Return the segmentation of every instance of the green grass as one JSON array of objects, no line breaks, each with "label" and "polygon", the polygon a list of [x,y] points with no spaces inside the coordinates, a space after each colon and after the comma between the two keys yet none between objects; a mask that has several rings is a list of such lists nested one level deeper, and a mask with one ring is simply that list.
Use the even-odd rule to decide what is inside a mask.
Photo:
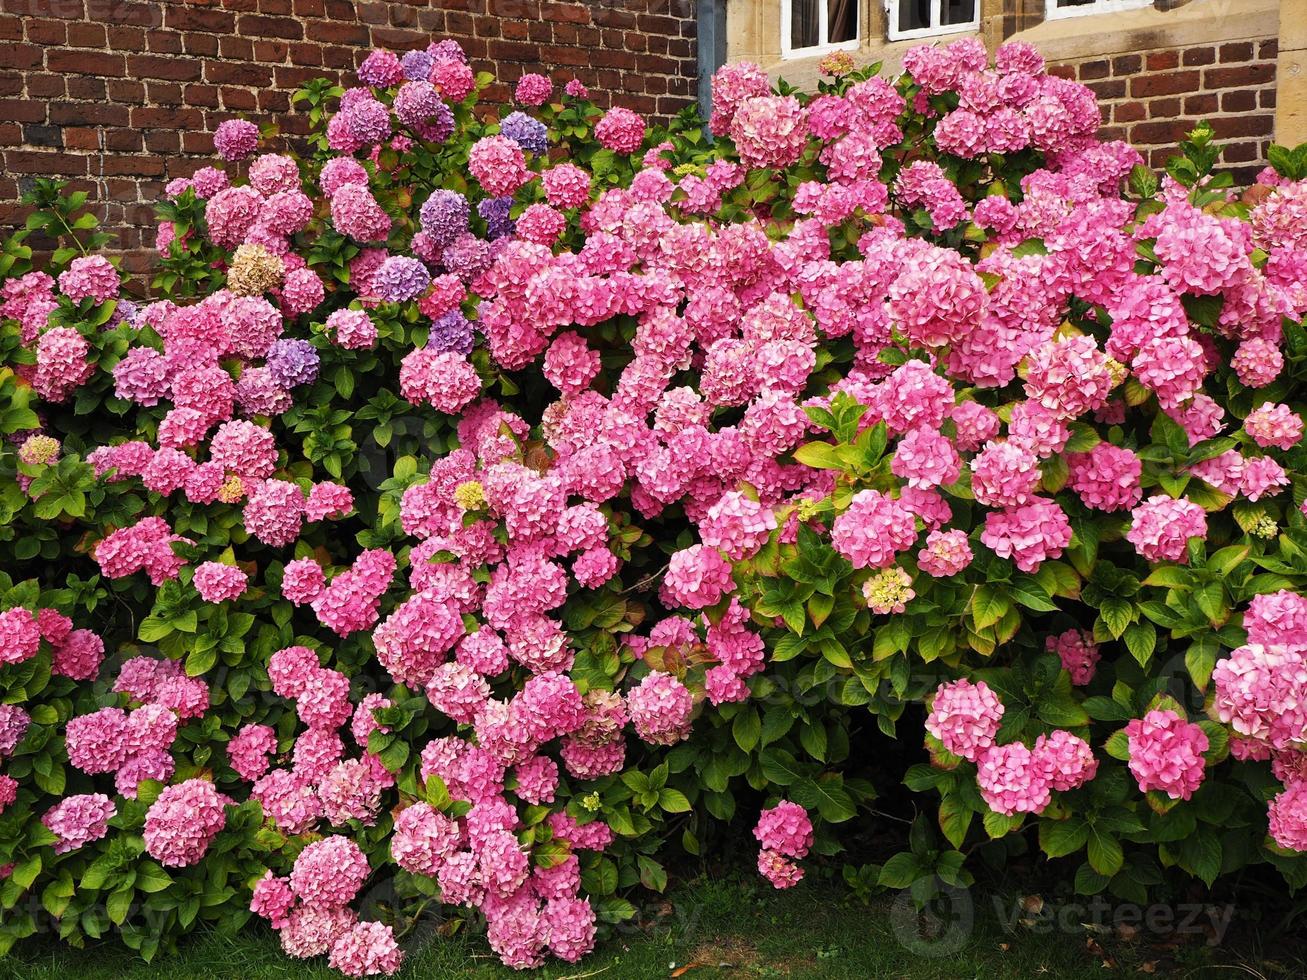
[{"label": "green grass", "polygon": [[[958,944],[926,945],[911,942],[914,919],[889,896],[859,904],[843,887],[811,882],[779,894],[748,880],[730,879],[687,882],[644,910],[642,924],[602,938],[596,952],[575,966],[554,962],[529,976],[556,980],[600,977],[615,980],[647,980],[683,975],[688,980],[735,980],[776,977],[863,980],[867,978],[1033,980],[1152,975],[1184,977],[1299,977],[1307,975],[1307,962],[1293,955],[1272,956],[1250,944],[1231,942],[1242,926],[1237,918],[1223,946],[1209,947],[1198,934],[1179,942],[1082,928],[1075,915],[1063,915],[1064,928],[1037,929],[1008,920],[1015,905],[975,891],[973,925],[962,930]],[[146,965],[115,946],[81,951],[43,945],[19,947],[11,959],[0,962],[0,975],[22,980],[260,980],[337,977],[321,958],[305,963],[283,957],[271,932],[254,926],[236,940],[203,935],[184,944],[180,954]],[[404,940],[409,954],[401,977],[476,980],[522,976],[500,966],[479,934],[446,936],[419,932]]]}]

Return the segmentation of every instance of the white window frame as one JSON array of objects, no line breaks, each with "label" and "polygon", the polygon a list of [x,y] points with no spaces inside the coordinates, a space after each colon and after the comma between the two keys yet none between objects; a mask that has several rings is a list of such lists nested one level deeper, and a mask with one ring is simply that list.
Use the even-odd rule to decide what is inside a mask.
[{"label": "white window frame", "polygon": [[888,39],[892,41],[905,40],[949,35],[977,31],[979,27],[980,12],[983,0],[976,0],[972,20],[958,24],[941,25],[943,0],[931,0],[930,25],[923,28],[901,31],[897,27],[899,20],[899,0],[883,0],[888,19]]},{"label": "white window frame", "polygon": [[[848,41],[833,43],[823,43],[794,49],[791,44],[792,30],[792,12],[793,0],[780,0],[781,8],[781,55],[783,59],[803,58],[827,54],[831,52],[857,50],[861,43],[863,23],[862,8],[862,0],[853,0],[856,21],[854,38]],[[819,24],[819,37],[827,38],[829,29],[827,0],[818,0]]]},{"label": "white window frame", "polygon": [[1130,11],[1153,6],[1153,0],[1093,0],[1093,2],[1067,7],[1059,7],[1056,0],[1046,0],[1045,20],[1054,20],[1101,14]]}]

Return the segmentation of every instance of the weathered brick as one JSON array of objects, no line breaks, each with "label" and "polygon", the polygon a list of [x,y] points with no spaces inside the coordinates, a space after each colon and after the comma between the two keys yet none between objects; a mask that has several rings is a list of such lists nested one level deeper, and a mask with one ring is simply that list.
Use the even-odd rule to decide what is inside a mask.
[{"label": "weathered brick", "polygon": [[1257,86],[1273,82],[1275,75],[1275,64],[1267,62],[1224,68],[1210,68],[1204,70],[1204,87],[1211,89],[1236,88],[1246,86]]},{"label": "weathered brick", "polygon": [[1137,98],[1141,97],[1145,98],[1162,95],[1169,95],[1197,91],[1200,83],[1200,73],[1196,70],[1161,73],[1163,74],[1136,76],[1130,79],[1130,95]]}]

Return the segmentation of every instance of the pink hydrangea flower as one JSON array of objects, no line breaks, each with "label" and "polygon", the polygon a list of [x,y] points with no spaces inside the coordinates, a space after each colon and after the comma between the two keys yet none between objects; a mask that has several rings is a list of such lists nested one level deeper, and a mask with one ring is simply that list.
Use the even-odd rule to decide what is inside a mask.
[{"label": "pink hydrangea flower", "polygon": [[1186,499],[1173,499],[1164,495],[1154,495],[1131,511],[1131,526],[1125,537],[1148,561],[1167,561],[1186,562],[1188,540],[1195,537],[1205,538],[1207,531],[1206,515],[1202,508]]},{"label": "pink hydrangea flower", "polygon": [[930,713],[925,724],[926,730],[941,742],[946,750],[952,754],[974,761],[994,743],[1005,708],[996,694],[982,680],[974,685],[964,677],[957,681],[940,685],[936,692]]},{"label": "pink hydrangea flower", "polygon": [[1173,711],[1154,709],[1141,718],[1131,720],[1125,728],[1130,756],[1129,767],[1143,792],[1159,791],[1174,799],[1189,799],[1205,777],[1203,753],[1209,748],[1208,738],[1198,725],[1186,721]]},{"label": "pink hydrangea flower", "polygon": [[1050,803],[1050,784],[1045,770],[1030,749],[1022,743],[1015,742],[1006,745],[992,746],[984,751],[977,760],[977,780],[982,798],[992,811],[1008,816],[1021,813],[1039,814]]},{"label": "pink hydrangea flower", "polygon": [[164,789],[146,813],[144,835],[147,853],[167,867],[184,867],[194,865],[202,859],[212,840],[226,823],[225,806],[230,801],[216,790],[212,782],[196,777]]},{"label": "pink hydrangea flower", "polygon": [[770,850],[791,858],[804,858],[813,842],[813,830],[811,822],[804,808],[790,801],[782,801],[775,806],[762,811],[753,832],[755,838],[763,849]]},{"label": "pink hydrangea flower", "polygon": [[659,745],[673,745],[688,737],[693,700],[687,688],[672,675],[655,671],[649,674],[626,694],[626,707],[638,735],[645,741]]},{"label": "pink hydrangea flower", "polygon": [[240,568],[211,560],[196,567],[193,584],[205,602],[216,603],[235,599],[243,594],[248,586],[248,576]]},{"label": "pink hydrangea flower", "polygon": [[1063,667],[1070,675],[1072,683],[1076,685],[1085,685],[1091,681],[1096,671],[1096,666],[1101,656],[1098,646],[1093,642],[1092,635],[1082,630],[1072,629],[1059,634],[1049,636],[1046,641],[1046,649],[1058,655]]},{"label": "pink hydrangea flower", "polygon": [[904,504],[875,490],[863,490],[855,495],[844,513],[837,517],[832,525],[831,538],[835,550],[852,562],[855,568],[883,568],[891,564],[897,554],[910,548],[917,539],[916,518]]}]

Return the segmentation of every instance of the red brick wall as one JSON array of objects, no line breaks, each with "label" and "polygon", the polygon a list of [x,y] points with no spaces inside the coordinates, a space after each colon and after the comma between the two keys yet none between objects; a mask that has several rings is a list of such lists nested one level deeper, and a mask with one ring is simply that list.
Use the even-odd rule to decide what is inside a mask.
[{"label": "red brick wall", "polygon": [[166,181],[212,161],[211,131],[222,121],[242,114],[258,120],[277,118],[286,133],[303,133],[305,120],[290,113],[290,93],[312,77],[348,75],[374,46],[406,51],[447,36],[460,41],[477,70],[494,71],[500,81],[489,93],[491,100],[505,101],[509,84],[526,71],[545,71],[561,82],[580,76],[600,103],[617,92],[623,104],[652,116],[669,116],[694,98],[696,71],[694,0],[242,0],[0,0],[0,226],[21,222],[20,184],[34,176],[64,175],[92,193],[106,227],[119,233],[128,269],[145,269],[153,225],[153,208]]},{"label": "red brick wall", "polygon": [[1209,120],[1224,150],[1218,166],[1232,170],[1237,184],[1249,184],[1264,165],[1275,127],[1277,38],[1205,46],[1151,50],[1100,58],[1093,58],[1056,66],[1053,71],[1084,83],[1098,94],[1104,117],[1103,136],[1125,140],[1138,148],[1151,166],[1159,169],[1198,120]]}]

